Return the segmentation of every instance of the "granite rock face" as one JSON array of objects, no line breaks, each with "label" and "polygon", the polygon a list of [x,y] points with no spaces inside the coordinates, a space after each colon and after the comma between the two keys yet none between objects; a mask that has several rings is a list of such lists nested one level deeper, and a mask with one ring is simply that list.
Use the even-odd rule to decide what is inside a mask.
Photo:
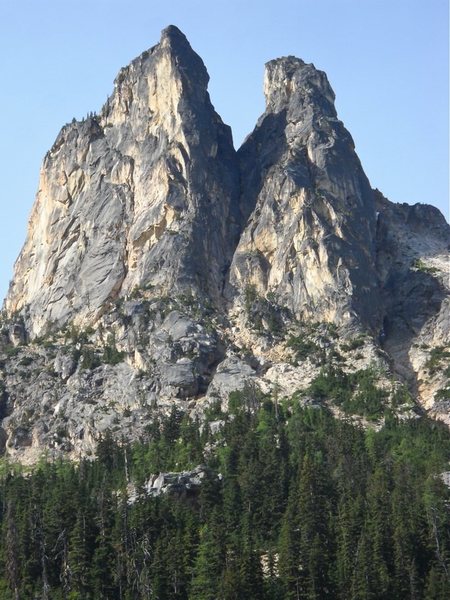
[{"label": "granite rock face", "polygon": [[16,264],[14,277],[6,302],[6,311],[23,313],[30,336],[40,335],[52,325],[62,326],[70,320],[80,324],[92,323],[108,309],[108,303],[140,286],[156,287],[158,295],[180,292],[187,289],[192,293],[206,294],[217,303],[239,233],[238,170],[231,132],[214,111],[207,91],[208,75],[203,63],[180,31],[172,26],[164,30],[159,44],[141,55],[119,73],[112,95],[98,115],[65,126],[44,161],[36,201],[31,215],[27,240]]},{"label": "granite rock face", "polygon": [[396,372],[404,378],[425,407],[431,409],[450,424],[449,410],[450,392],[438,394],[441,400],[436,401],[436,392],[450,388],[450,349],[450,229],[443,216],[435,207],[421,204],[412,205],[391,203],[376,190],[378,218],[377,237],[377,267],[380,279],[384,313],[384,322],[382,344],[392,359]]},{"label": "granite rock face", "polygon": [[169,472],[151,476],[144,484],[143,491],[139,493],[135,485],[130,483],[127,490],[127,498],[128,504],[132,505],[141,498],[150,496],[155,497],[163,495],[170,495],[178,497],[196,497],[199,493],[202,485],[205,481],[214,479],[214,475],[206,465],[199,465],[192,470],[178,473]]},{"label": "granite rock face", "polygon": [[374,267],[376,219],[373,193],[355,152],[352,138],[337,117],[334,105],[334,94],[324,73],[294,57],[286,57],[267,63],[264,87],[266,110],[239,151],[241,170],[244,175],[240,200],[245,210],[250,216],[233,259],[230,275],[231,289],[242,290],[253,284],[260,295],[273,294],[299,318],[314,318],[343,324],[355,321],[376,329],[380,322],[377,274]]},{"label": "granite rock face", "polygon": [[[438,210],[428,205],[395,205],[370,186],[356,154],[352,138],[337,117],[332,90],[325,74],[299,59],[287,56],[267,63],[265,81],[266,110],[241,148],[235,152],[230,130],[215,112],[207,93],[208,75],[204,65],[177,27],[164,29],[159,43],[119,72],[113,93],[99,114],[65,125],[44,160],[37,198],[31,214],[27,239],[16,264],[14,277],[0,319],[0,450],[23,463],[34,463],[44,450],[51,456],[94,455],[99,438],[108,432],[120,439],[142,439],[154,417],[176,408],[200,419],[218,407],[244,401],[251,410],[266,394],[313,406],[321,405],[307,390],[325,365],[346,373],[375,371],[384,397],[404,419],[423,411],[450,423],[450,309],[449,258],[450,228]],[[322,402],[339,416],[340,409],[327,399]],[[404,383],[412,396],[397,393]],[[354,415],[365,426],[371,425],[360,415]]]}]

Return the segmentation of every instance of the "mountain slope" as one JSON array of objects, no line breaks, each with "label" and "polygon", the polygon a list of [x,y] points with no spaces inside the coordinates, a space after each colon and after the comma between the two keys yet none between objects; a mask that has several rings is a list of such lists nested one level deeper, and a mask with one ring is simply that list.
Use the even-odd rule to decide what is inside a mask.
[{"label": "mountain slope", "polygon": [[218,403],[225,408],[244,392],[257,407],[265,395],[323,408],[367,426],[381,428],[385,417],[415,418],[424,411],[449,422],[450,382],[450,337],[448,263],[450,228],[438,210],[426,205],[394,205],[370,186],[356,154],[352,138],[336,115],[333,92],[324,73],[296,58],[287,56],[267,63],[265,80],[266,110],[238,153],[233,149],[231,132],[215,112],[207,93],[208,73],[182,33],[172,26],[163,31],[160,42],[119,72],[112,95],[99,114],[65,126],[45,159],[25,245],[17,261],[14,276],[1,317],[0,358],[0,447],[18,460],[34,463],[44,451],[76,457],[94,454],[99,439],[109,431],[118,439],[144,439],[150,423],[174,406],[201,419]]}]

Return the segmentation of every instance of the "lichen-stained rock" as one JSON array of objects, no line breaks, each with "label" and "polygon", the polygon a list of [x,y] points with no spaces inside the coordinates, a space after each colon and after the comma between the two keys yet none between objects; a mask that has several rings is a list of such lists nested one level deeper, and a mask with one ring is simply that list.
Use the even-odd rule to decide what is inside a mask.
[{"label": "lichen-stained rock", "polygon": [[352,138],[337,117],[334,105],[334,94],[324,73],[294,57],[286,57],[269,62],[266,66],[265,83],[266,111],[239,151],[241,170],[244,175],[241,194],[242,210],[250,217],[234,256],[230,276],[230,294],[243,291],[248,286],[254,286],[260,295],[275,294],[279,302],[291,309],[296,316],[342,323],[358,322],[375,330],[379,324],[379,311],[377,274],[374,268],[375,248],[375,211],[373,193],[355,152]]},{"label": "lichen-stained rock", "polygon": [[238,208],[238,169],[230,130],[215,112],[207,93],[208,76],[205,66],[178,28],[171,26],[163,31],[160,43],[141,55],[119,73],[113,93],[98,116],[92,116],[81,122],[74,121],[63,128],[43,164],[37,197],[31,215],[27,240],[16,264],[14,277],[6,302],[8,312],[22,312],[29,332],[33,337],[72,319],[79,324],[93,323],[106,309],[107,303],[139,286],[156,287],[158,295],[188,289],[195,294],[206,294],[217,303],[222,290],[224,277],[236,244],[240,219]]}]

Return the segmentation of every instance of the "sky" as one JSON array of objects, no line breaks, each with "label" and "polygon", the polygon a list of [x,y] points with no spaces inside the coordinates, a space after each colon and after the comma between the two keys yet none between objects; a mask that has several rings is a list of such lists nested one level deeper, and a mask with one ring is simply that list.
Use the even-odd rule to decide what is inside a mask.
[{"label": "sky", "polygon": [[0,300],[5,296],[15,260],[25,239],[28,219],[38,185],[40,164],[64,123],[100,109],[113,87],[113,81],[120,68],[159,40],[161,29],[172,23],[180,28],[205,63],[210,75],[209,90],[213,104],[224,121],[232,127],[236,148],[253,128],[264,108],[263,85],[264,62],[280,56],[295,55],[325,71],[335,92],[338,115],[355,139],[356,149],[370,182],[394,202],[422,202],[437,205],[448,218],[448,145],[449,127],[448,0],[62,0],[0,0],[0,182]]}]

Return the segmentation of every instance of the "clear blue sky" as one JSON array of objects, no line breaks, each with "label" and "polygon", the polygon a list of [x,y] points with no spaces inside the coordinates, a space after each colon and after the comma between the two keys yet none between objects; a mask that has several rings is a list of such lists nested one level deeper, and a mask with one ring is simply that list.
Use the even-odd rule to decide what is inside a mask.
[{"label": "clear blue sky", "polygon": [[25,238],[28,217],[36,191],[41,161],[64,123],[99,109],[112,89],[113,80],[121,66],[158,41],[161,29],[172,23],[182,29],[209,69],[211,99],[224,121],[232,126],[236,147],[251,130],[264,107],[262,89],[264,62],[281,55],[294,54],[326,71],[336,93],[338,114],[353,135],[358,153],[372,185],[396,202],[424,202],[436,205],[448,216],[448,0],[42,0],[0,0],[0,73],[2,80],[0,99],[1,131],[0,154],[0,222],[0,297],[5,296],[14,261]]}]

